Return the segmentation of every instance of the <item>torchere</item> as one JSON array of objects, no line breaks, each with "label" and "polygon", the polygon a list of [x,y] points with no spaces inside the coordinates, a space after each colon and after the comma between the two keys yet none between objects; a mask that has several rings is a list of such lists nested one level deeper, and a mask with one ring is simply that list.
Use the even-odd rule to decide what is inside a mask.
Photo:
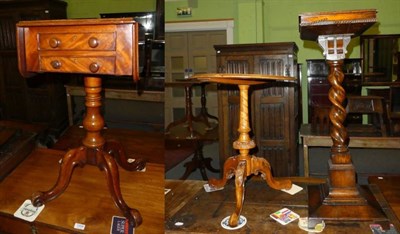
[{"label": "torchere", "polygon": [[299,15],[299,23],[300,37],[305,40],[312,40],[317,41],[322,48],[329,67],[329,71],[328,80],[331,85],[329,92],[329,99],[332,104],[329,115],[331,125],[330,132],[332,140],[331,155],[328,163],[329,169],[329,177],[327,186],[319,187],[309,186],[309,216],[327,219],[352,220],[367,220],[383,217],[383,213],[370,191],[361,187],[357,186],[355,172],[348,146],[349,140],[347,130],[343,123],[346,117],[346,111],[343,105],[346,95],[344,88],[341,86],[344,76],[342,69],[343,60],[347,52],[346,48],[353,37],[357,37],[376,22],[376,10],[355,10],[353,11],[321,12],[315,13],[304,13]]}]

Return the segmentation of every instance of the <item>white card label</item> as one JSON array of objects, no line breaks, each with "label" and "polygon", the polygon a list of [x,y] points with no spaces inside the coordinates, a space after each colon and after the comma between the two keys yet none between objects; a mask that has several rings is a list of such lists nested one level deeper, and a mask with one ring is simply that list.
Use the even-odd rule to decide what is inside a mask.
[{"label": "white card label", "polygon": [[303,188],[295,184],[294,185],[293,183],[291,188],[286,190],[287,189],[282,189],[281,191],[288,193],[292,195],[293,195],[301,191],[302,189],[303,191]]},{"label": "white card label", "polygon": [[77,223],[75,223],[74,226],[74,228],[80,230],[84,230],[85,228],[85,224]]},{"label": "white card label", "polygon": [[212,192],[220,190],[223,190],[224,188],[225,187],[218,188],[210,186],[207,182],[207,184],[204,184],[203,186],[206,192]]},{"label": "white card label", "polygon": [[165,195],[171,191],[171,189],[165,188],[164,192],[164,196]]},{"label": "white card label", "polygon": [[35,207],[31,202],[31,200],[27,199],[29,200],[25,200],[24,202],[18,209],[14,214],[15,217],[31,222],[33,222],[44,208],[45,206],[43,205],[39,207]]}]

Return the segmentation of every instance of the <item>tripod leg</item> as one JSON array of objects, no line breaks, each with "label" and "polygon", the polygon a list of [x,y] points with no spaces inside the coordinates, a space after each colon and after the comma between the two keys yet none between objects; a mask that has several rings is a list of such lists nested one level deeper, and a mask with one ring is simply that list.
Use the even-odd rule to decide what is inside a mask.
[{"label": "tripod leg", "polygon": [[114,159],[110,154],[103,152],[98,152],[104,160],[103,162],[98,164],[100,169],[105,172],[110,193],[114,202],[119,209],[123,212],[124,216],[128,218],[130,224],[135,227],[139,226],[142,222],[142,218],[138,210],[130,208],[125,202],[122,197],[120,187],[119,174],[118,167]]},{"label": "tripod leg", "polygon": [[257,175],[260,171],[262,177],[267,183],[270,187],[277,190],[284,189],[290,189],[292,185],[291,181],[286,179],[287,180],[275,180],[272,175],[271,170],[270,164],[268,162],[265,158],[257,157],[253,156],[251,160],[252,166],[252,170],[253,174]]},{"label": "tripod leg", "polygon": [[86,155],[86,148],[84,147],[74,149],[70,150],[63,156],[60,167],[59,175],[56,184],[49,190],[45,192],[35,192],[32,196],[31,201],[34,206],[40,206],[56,198],[63,193],[68,186],[75,166],[79,165],[80,167],[84,166],[87,160]]},{"label": "tripod leg", "polygon": [[235,212],[232,214],[229,220],[229,224],[232,228],[238,225],[239,218],[242,210],[243,204],[245,187],[244,186],[246,178],[247,177],[245,173],[246,165],[246,161],[244,160],[239,162],[237,168],[235,172],[235,185],[236,205]]},{"label": "tripod leg", "polygon": [[234,156],[227,159],[224,164],[223,173],[223,177],[220,179],[216,179],[212,178],[207,182],[211,185],[210,186],[218,188],[224,187],[228,179],[232,178],[238,165],[238,160],[236,156]]},{"label": "tripod leg", "polygon": [[[131,171],[139,171],[143,169],[144,169],[146,164],[144,160],[140,158],[132,159],[134,158],[128,158],[126,155],[121,143],[117,141],[113,140],[108,140],[105,145],[104,150],[106,152],[111,155],[113,155],[115,159],[118,164],[119,165],[126,170]],[[133,160],[130,163],[129,160]]]}]

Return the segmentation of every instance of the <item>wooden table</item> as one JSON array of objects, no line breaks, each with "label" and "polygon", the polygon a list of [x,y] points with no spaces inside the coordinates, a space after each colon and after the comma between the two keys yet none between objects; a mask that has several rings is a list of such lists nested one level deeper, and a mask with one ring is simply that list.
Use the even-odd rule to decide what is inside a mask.
[{"label": "wooden table", "polygon": [[[193,155],[192,160],[184,164],[186,168],[185,172],[180,179],[184,180],[188,178],[191,173],[199,169],[203,180],[208,180],[206,169],[217,174],[221,170],[213,168],[211,164],[212,158],[208,157],[204,157],[203,150],[204,145],[214,142],[218,141],[218,127],[214,127],[210,129],[207,129],[207,125],[203,123],[193,123],[193,129],[196,133],[195,138],[185,124],[181,124],[171,127],[168,134],[165,134],[165,140],[166,148],[165,161],[167,165],[171,157],[175,157],[170,153],[174,153],[169,150],[178,148],[189,148],[193,149]],[[186,158],[182,158],[183,161]]]},{"label": "wooden table", "polygon": [[[300,129],[299,135],[302,139],[303,143],[304,172],[304,176],[309,177],[309,147],[332,147],[332,141],[331,137],[327,131],[320,131],[312,126],[311,124],[303,124]],[[396,149],[400,149],[400,137],[372,137],[354,136],[350,136],[349,145],[350,148],[379,148]]]},{"label": "wooden table", "polygon": [[235,192],[236,198],[236,207],[229,219],[229,227],[237,227],[239,222],[244,200],[245,192],[245,183],[248,177],[260,174],[267,184],[274,189],[290,189],[292,184],[289,180],[275,180],[272,174],[270,163],[264,158],[253,155],[249,152],[256,147],[256,143],[250,136],[249,132],[251,131],[249,118],[249,90],[251,85],[258,85],[270,82],[286,82],[296,79],[291,77],[256,74],[244,74],[214,73],[197,74],[191,78],[207,82],[212,82],[220,84],[226,84],[238,86],[240,99],[239,104],[239,112],[238,137],[233,143],[233,148],[239,151],[239,154],[230,157],[225,161],[221,179],[209,179],[210,186],[214,188],[220,188],[224,187],[228,180],[235,177],[235,182],[236,188]]},{"label": "wooden table", "polygon": [[[191,136],[196,136],[196,134],[200,134],[194,131],[194,126],[195,122],[199,122],[205,124],[206,128],[210,130],[217,127],[216,125],[209,121],[209,119],[213,119],[218,121],[218,118],[209,114],[207,110],[206,103],[206,99],[205,86],[210,82],[193,79],[179,79],[172,82],[165,83],[165,86],[172,87],[181,87],[185,89],[185,116],[181,119],[168,124],[166,128],[166,133],[169,133],[169,130],[173,127],[183,124],[187,125],[188,130],[189,129]],[[195,116],[193,115],[192,100],[192,90],[193,86],[201,86],[201,109],[199,114]]]},{"label": "wooden table", "polygon": [[139,79],[138,70],[138,23],[131,18],[122,18],[118,19],[78,19],[64,20],[20,21],[17,25],[17,46],[19,71],[23,77],[29,78],[38,73],[50,72],[55,73],[72,73],[85,74],[84,81],[86,115],[83,120],[83,126],[87,133],[82,140],[82,146],[69,150],[65,155],[60,166],[60,174],[55,184],[50,190],[37,192],[32,195],[32,204],[37,207],[46,203],[60,196],[68,186],[74,169],[78,165],[83,166],[87,164],[97,167],[106,174],[108,187],[115,204],[119,207],[123,214],[134,227],[141,225],[142,219],[140,213],[137,209],[128,207],[122,196],[119,184],[119,175],[118,166],[130,171],[139,171],[145,167],[145,163],[139,158],[128,158],[119,142],[115,141],[107,141],[101,134],[105,123],[101,111],[102,75],[123,76],[131,76],[134,82]]},{"label": "wooden table", "polygon": [[[25,200],[30,198],[31,194],[38,189],[44,190],[52,186],[59,173],[59,162],[65,153],[64,151],[44,149],[37,149],[8,176],[0,184],[0,233],[17,233],[22,234],[35,232],[40,233],[86,233],[109,234],[112,216],[123,216],[120,210],[115,206],[106,186],[104,174],[95,167],[76,168],[68,188],[59,198],[45,205],[44,209],[34,222],[30,223],[13,217],[14,213]],[[164,176],[163,164],[147,163],[145,172],[132,172],[120,170],[120,179],[121,191],[127,203],[139,209],[143,218],[143,223],[135,229],[135,233],[164,233],[164,184],[163,180]],[[86,229],[82,231],[73,228],[75,223],[86,224]]]},{"label": "wooden table", "polygon": [[[165,139],[167,145],[190,145],[194,149],[193,153],[194,153],[192,160],[184,165],[186,168],[184,175],[180,178],[183,180],[187,179],[191,173],[197,169],[200,170],[203,180],[208,180],[206,169],[216,173],[220,171],[211,166],[211,158],[205,158],[203,154],[203,148],[205,144],[218,141],[218,123],[208,121],[212,119],[218,121],[218,118],[209,114],[206,105],[206,99],[205,86],[210,82],[193,79],[179,79],[172,82],[169,82],[164,85],[171,87],[181,87],[185,89],[185,116],[181,119],[168,124],[166,128]],[[192,100],[192,90],[193,86],[201,86],[201,109],[199,114],[195,116],[193,113]],[[169,148],[177,148],[175,147],[166,146]],[[166,161],[170,160],[167,157]],[[168,157],[170,154],[166,154]]]},{"label": "wooden table", "polygon": [[[165,186],[172,190],[165,197],[165,233],[232,233],[234,232],[223,229],[220,224],[221,220],[231,214],[231,207],[235,202],[235,198],[233,192],[235,188],[233,183],[228,183],[224,190],[208,193],[203,190],[203,184],[207,182],[189,180],[183,181],[171,180],[167,180]],[[281,191],[269,188],[265,189],[265,181],[254,179],[247,181],[246,207],[244,205],[242,214],[247,218],[247,225],[233,233],[307,233],[298,228],[298,223],[295,221],[284,226],[278,223],[268,216],[272,213],[284,207],[291,209],[303,217],[307,216],[308,212],[307,189],[308,185],[317,185],[325,182],[324,180],[308,177],[291,177],[290,180],[294,183],[303,187],[305,189],[293,196]],[[374,221],[331,221],[325,220],[326,227],[323,233],[372,233],[368,225]],[[183,222],[183,226],[176,226],[175,222]]]}]

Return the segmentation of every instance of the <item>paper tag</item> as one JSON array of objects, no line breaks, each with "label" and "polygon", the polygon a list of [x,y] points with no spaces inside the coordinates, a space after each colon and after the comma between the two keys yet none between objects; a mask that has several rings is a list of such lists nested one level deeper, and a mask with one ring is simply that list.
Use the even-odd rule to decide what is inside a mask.
[{"label": "paper tag", "polygon": [[282,189],[281,191],[288,193],[292,195],[293,195],[301,191],[302,189],[303,191],[303,188],[295,184],[292,184],[292,187],[289,189]]},{"label": "paper tag", "polygon": [[85,224],[77,223],[75,223],[74,226],[74,228],[80,230],[84,230],[85,228]]},{"label": "paper tag", "polygon": [[207,184],[204,184],[203,186],[206,192],[212,192],[222,190],[224,189],[224,187],[218,188],[210,186],[207,182]]},{"label": "paper tag", "polygon": [[164,196],[165,195],[171,191],[171,189],[169,189],[165,188],[164,192]]},{"label": "paper tag", "polygon": [[134,234],[135,232],[135,228],[131,225],[129,223],[128,219],[124,218],[126,217],[113,216],[110,230],[110,234]]},{"label": "paper tag", "polygon": [[31,222],[33,222],[44,208],[46,206],[44,205],[43,205],[39,207],[35,207],[31,202],[31,200],[27,199],[29,200],[25,200],[24,202],[18,209],[14,214],[15,217]]}]

